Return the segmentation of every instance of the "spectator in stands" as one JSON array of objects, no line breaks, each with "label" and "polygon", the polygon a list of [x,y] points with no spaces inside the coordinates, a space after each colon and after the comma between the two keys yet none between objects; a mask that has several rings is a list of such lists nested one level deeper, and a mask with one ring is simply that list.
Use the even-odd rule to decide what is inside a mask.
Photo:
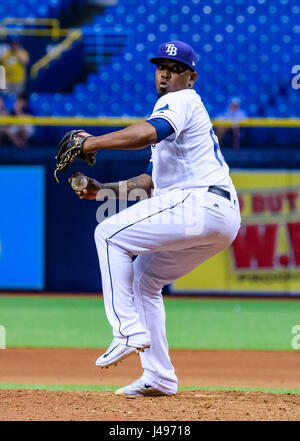
[{"label": "spectator in stands", "polygon": [[18,94],[24,92],[26,88],[27,74],[27,65],[29,64],[30,58],[29,54],[22,46],[16,38],[9,38],[9,46],[8,50],[4,52],[0,60],[0,64],[4,65],[6,76],[6,86],[5,93],[13,93]]},{"label": "spectator in stands", "polygon": [[240,126],[239,124],[240,120],[247,118],[247,113],[241,109],[240,104],[240,99],[234,96],[230,101],[227,111],[223,114],[217,117],[221,119],[231,120],[233,124],[232,127],[216,127],[215,131],[220,143],[228,131],[232,131],[233,143],[233,149],[239,149],[240,145]]},{"label": "spectator in stands", "polygon": [[[2,133],[6,135],[13,144],[14,146],[21,147],[27,147],[30,139],[34,133],[34,126],[29,124],[24,125],[12,125],[6,126],[3,130],[2,128]],[[14,104],[13,110],[10,113],[10,115],[17,116],[29,116],[33,115],[33,113],[28,105],[28,100],[26,95],[23,93],[19,94]]]}]

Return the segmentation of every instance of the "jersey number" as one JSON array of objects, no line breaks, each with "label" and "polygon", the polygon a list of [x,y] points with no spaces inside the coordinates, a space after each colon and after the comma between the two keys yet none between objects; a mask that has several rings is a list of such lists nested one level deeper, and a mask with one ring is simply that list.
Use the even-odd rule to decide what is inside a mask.
[{"label": "jersey number", "polygon": [[222,156],[221,152],[220,147],[217,141],[217,138],[213,130],[213,128],[211,128],[210,133],[210,135],[213,141],[214,145],[214,153],[217,160],[222,167],[223,165],[223,163],[221,158]]}]

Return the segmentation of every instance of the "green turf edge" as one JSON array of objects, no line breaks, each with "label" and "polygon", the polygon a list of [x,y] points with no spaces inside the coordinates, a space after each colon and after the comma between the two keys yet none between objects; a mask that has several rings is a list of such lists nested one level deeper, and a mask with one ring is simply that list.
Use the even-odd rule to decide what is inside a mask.
[{"label": "green turf edge", "polygon": [[[63,391],[113,391],[123,386],[99,385],[68,385],[60,384],[56,385],[48,384],[50,385],[44,384],[0,383],[0,389],[12,389],[35,390]],[[179,387],[179,391],[192,390],[226,391],[246,391],[253,392],[257,391],[261,392],[283,394],[300,394],[300,389],[282,388],[274,388],[254,387],[226,387],[203,386],[199,387]]]}]

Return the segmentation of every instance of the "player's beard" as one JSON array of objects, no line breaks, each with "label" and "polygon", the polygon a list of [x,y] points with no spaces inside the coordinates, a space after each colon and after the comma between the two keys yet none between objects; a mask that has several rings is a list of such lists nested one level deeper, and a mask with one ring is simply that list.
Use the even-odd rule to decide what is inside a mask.
[{"label": "player's beard", "polygon": [[158,92],[157,97],[158,95],[158,99],[159,98],[166,94],[168,92],[165,90],[160,91],[162,92]]}]

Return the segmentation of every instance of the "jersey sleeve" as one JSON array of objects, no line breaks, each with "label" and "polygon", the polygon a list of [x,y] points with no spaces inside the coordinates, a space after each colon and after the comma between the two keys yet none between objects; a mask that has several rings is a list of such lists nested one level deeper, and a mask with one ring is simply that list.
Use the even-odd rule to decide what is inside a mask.
[{"label": "jersey sleeve", "polygon": [[177,92],[172,92],[174,93],[169,93],[158,100],[150,117],[148,121],[154,118],[162,118],[166,120],[173,128],[175,132],[175,141],[180,134],[186,127],[186,123],[188,118],[187,111],[187,97]]},{"label": "jersey sleeve", "polygon": [[157,142],[159,142],[168,137],[173,133],[174,133],[174,129],[171,125],[166,119],[160,118],[152,118],[151,120],[147,120],[147,122],[151,124],[156,130],[157,134]]}]

